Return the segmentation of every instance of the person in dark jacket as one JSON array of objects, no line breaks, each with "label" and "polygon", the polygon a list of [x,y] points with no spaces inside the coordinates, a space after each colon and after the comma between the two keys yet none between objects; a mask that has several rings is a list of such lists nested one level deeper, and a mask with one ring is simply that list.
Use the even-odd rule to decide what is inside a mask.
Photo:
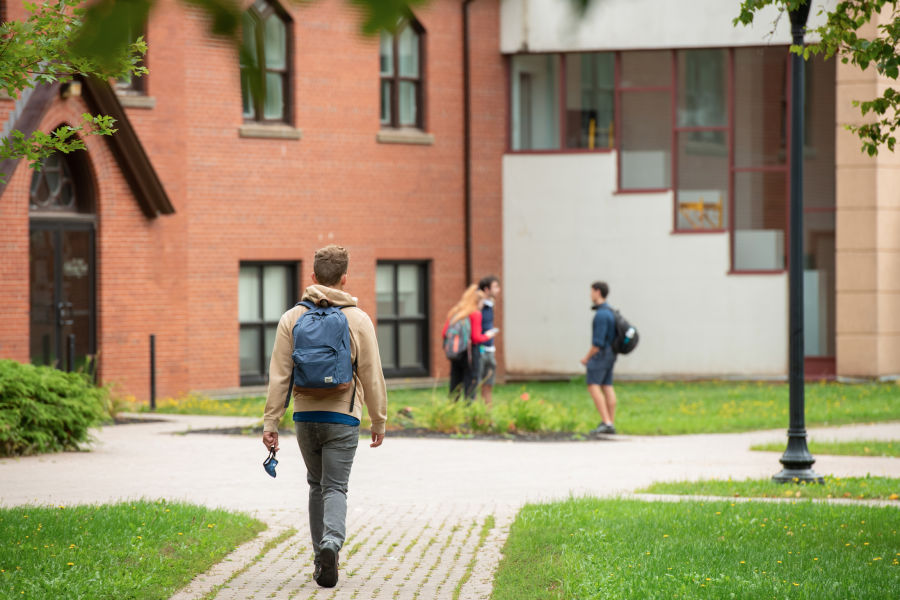
[{"label": "person in dark jacket", "polygon": [[590,433],[615,434],[614,420],[617,400],[613,384],[613,370],[616,359],[616,355],[612,348],[616,333],[616,325],[614,313],[606,302],[610,287],[604,282],[594,282],[591,287],[591,298],[595,312],[592,331],[592,346],[581,363],[587,367],[587,374],[586,378],[588,390],[602,419],[601,424]]},{"label": "person in dark jacket", "polygon": [[[495,339],[491,338],[480,346],[480,368],[479,381],[481,385],[481,394],[486,405],[492,405],[492,390],[495,383],[497,369]],[[501,290],[499,279],[494,275],[483,277],[479,283],[479,289],[485,296],[484,305],[481,310],[482,316],[482,331],[486,334],[490,332],[498,333],[499,329],[495,329],[495,313],[494,306]]]}]

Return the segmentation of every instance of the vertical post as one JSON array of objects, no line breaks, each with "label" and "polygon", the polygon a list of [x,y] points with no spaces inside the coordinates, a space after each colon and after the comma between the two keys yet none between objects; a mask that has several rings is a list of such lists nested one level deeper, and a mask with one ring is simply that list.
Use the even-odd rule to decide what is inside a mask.
[{"label": "vertical post", "polygon": [[150,338],[150,411],[156,411],[156,363],[155,340],[155,335],[151,333]]},{"label": "vertical post", "polygon": [[[784,468],[772,478],[783,483],[795,480],[810,482],[824,482],[823,478],[811,470],[815,460],[809,452],[805,427],[805,405],[803,279],[803,178],[804,143],[804,78],[805,62],[803,56],[792,52],[791,57],[790,171],[789,240],[789,372],[790,418],[787,447],[780,461]],[[806,4],[800,4],[796,10],[789,11],[794,45],[803,47],[806,23],[808,18],[811,0],[807,0]]]},{"label": "vertical post", "polygon": [[470,88],[470,60],[469,5],[474,0],[464,0],[462,7],[463,27],[463,72],[464,146],[464,192],[465,242],[465,269],[466,277],[465,286],[467,287],[474,282],[473,263],[472,216],[472,188],[471,165],[471,111]]},{"label": "vertical post", "polygon": [[75,344],[76,338],[74,333],[70,333],[68,336],[68,342],[67,371],[71,373],[75,371]]}]

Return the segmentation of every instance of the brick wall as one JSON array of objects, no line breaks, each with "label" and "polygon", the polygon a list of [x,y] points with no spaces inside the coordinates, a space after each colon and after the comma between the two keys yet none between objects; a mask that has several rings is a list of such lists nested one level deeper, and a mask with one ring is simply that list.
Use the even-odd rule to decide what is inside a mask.
[{"label": "brick wall", "polygon": [[[361,37],[358,14],[343,1],[325,0],[304,6],[286,5],[294,21],[293,126],[303,130],[303,140],[239,138],[242,119],[238,62],[228,43],[208,37],[203,16],[169,0],[163,0],[152,16],[147,35],[149,45],[147,93],[157,101],[153,109],[129,108],[128,113],[176,209],[176,214],[149,220],[142,215],[103,139],[90,139],[88,152],[98,193],[98,340],[102,376],[141,398],[148,396],[148,335],[157,334],[158,394],[239,386],[238,271],[241,260],[287,260],[301,262],[301,289],[308,285],[313,251],[328,243],[341,243],[352,252],[347,291],[359,297],[361,307],[375,317],[375,265],[381,259],[431,260],[431,337],[432,375],[447,376],[449,367],[440,350],[443,317],[465,288],[461,4],[437,0],[416,15],[426,30],[425,129],[436,137],[433,146],[379,143],[378,39]],[[501,272],[501,165],[505,127],[505,74],[499,47],[499,1],[481,0],[472,4],[474,265],[476,277]],[[8,322],[0,336],[0,355],[28,361],[27,178],[22,168],[0,201],[4,234],[0,249],[0,313]],[[44,119],[45,128],[72,121],[84,107],[80,100],[57,101]]]}]

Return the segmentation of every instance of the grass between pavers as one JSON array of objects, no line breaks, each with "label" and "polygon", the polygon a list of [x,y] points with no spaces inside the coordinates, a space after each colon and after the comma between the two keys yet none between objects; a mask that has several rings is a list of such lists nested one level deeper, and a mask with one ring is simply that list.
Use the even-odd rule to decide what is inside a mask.
[{"label": "grass between pavers", "polygon": [[[825,455],[867,456],[880,457],[891,457],[900,458],[900,441],[861,440],[847,441],[819,441],[809,440],[808,446],[811,453]],[[758,451],[766,451],[783,453],[787,442],[778,442],[751,446],[751,450]]]},{"label": "grass between pavers", "polygon": [[824,477],[824,484],[807,484],[803,482],[783,484],[774,482],[770,479],[752,479],[738,481],[715,479],[697,481],[657,482],[635,493],[709,496],[772,498],[847,498],[859,500],[900,500],[900,478],[869,476],[865,477]]},{"label": "grass between pavers", "polygon": [[900,585],[900,512],[897,508],[808,502],[779,503],[715,501],[649,502],[635,500],[581,498],[557,502],[525,505],[512,525],[494,581],[492,600],[715,598],[794,599],[865,598],[871,600],[895,598]]},{"label": "grass between pavers", "polygon": [[0,598],[35,598],[53,600],[68,598],[160,600],[169,598],[198,574],[219,562],[240,544],[253,538],[266,527],[263,523],[246,514],[177,502],[140,500],[104,505],[45,506],[25,505],[0,509]]},{"label": "grass between pavers", "polygon": [[[639,435],[665,435],[744,431],[783,428],[788,424],[788,387],[780,383],[756,382],[644,382],[617,384],[618,406],[616,425],[620,433]],[[495,410],[485,415],[483,404],[478,403],[463,414],[455,414],[446,401],[446,387],[431,389],[402,389],[389,391],[388,423],[392,426],[446,426],[447,422],[467,428],[502,429],[531,430],[587,432],[599,423],[599,417],[587,392],[583,377],[569,382],[537,382],[496,386],[494,390]],[[806,421],[809,426],[900,420],[900,383],[854,384],[821,382],[806,385]],[[262,417],[265,398],[253,398],[215,401],[197,395],[158,401],[158,411],[171,413],[236,415]]]}]

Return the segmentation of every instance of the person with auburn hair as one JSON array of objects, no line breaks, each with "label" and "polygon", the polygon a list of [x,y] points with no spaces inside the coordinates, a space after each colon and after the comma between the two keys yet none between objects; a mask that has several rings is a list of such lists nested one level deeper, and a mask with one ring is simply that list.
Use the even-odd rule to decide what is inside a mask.
[{"label": "person with auburn hair", "polygon": [[[380,447],[384,440],[387,396],[374,325],[368,315],[357,307],[357,299],[345,291],[349,259],[347,249],[336,245],[330,245],[315,252],[311,286],[307,287],[300,303],[286,312],[279,321],[270,363],[268,393],[265,408],[263,442],[268,450],[278,452],[278,425],[293,397],[295,433],[306,468],[309,487],[309,522],[315,561],[313,579],[322,587],[334,587],[338,581],[339,553],[346,539],[347,496],[350,472],[358,445],[362,404],[366,405],[371,422],[371,448]],[[346,359],[346,368],[335,371],[348,382],[328,387],[336,377],[323,377],[326,385],[308,386],[304,369],[339,363],[341,357]],[[328,320],[337,318],[329,332],[339,332],[342,339],[335,347],[315,345]],[[327,351],[322,348],[330,348],[339,358],[324,359],[315,357]],[[313,357],[307,361],[303,352],[311,353]],[[304,314],[314,312],[301,322]]]},{"label": "person with auburn hair", "polygon": [[493,338],[496,332],[482,333],[482,309],[485,297],[474,283],[467,288],[459,302],[449,311],[442,333],[445,343],[445,348],[451,366],[449,391],[450,397],[457,401],[462,390],[466,399],[470,401],[476,398],[479,369],[479,345]]}]

